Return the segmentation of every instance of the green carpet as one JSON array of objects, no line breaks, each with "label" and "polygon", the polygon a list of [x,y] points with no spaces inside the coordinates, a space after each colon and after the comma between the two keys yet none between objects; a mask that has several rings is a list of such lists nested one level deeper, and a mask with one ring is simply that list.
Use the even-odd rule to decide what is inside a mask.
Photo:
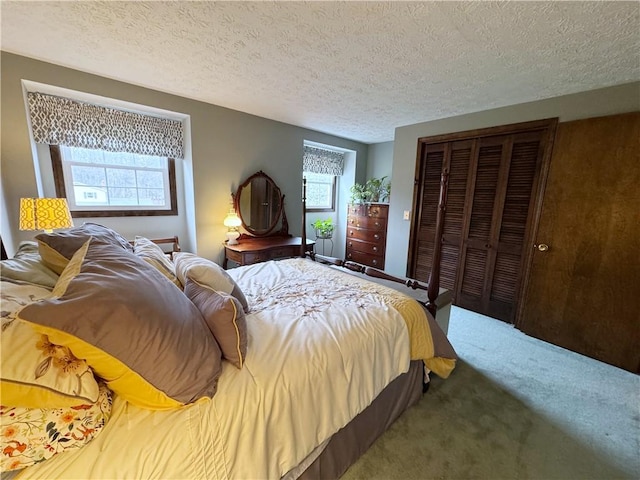
[{"label": "green carpet", "polygon": [[512,326],[453,306],[448,336],[460,358],[456,369],[448,380],[433,378],[430,390],[417,404],[402,415],[396,422],[343,476],[343,480],[369,479],[593,479],[640,478],[640,377],[630,373],[524,335]]}]

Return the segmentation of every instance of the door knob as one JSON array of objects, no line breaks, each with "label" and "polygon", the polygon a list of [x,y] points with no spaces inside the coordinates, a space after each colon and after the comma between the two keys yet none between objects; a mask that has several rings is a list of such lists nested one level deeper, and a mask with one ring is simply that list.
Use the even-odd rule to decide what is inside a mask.
[{"label": "door knob", "polygon": [[537,244],[533,246],[538,249],[541,252],[545,252],[549,250],[549,246],[547,244],[541,243],[542,244]]}]

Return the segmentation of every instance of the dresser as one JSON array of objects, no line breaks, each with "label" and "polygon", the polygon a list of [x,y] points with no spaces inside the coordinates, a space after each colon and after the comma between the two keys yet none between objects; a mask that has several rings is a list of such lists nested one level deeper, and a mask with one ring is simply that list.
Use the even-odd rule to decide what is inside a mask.
[{"label": "dresser", "polygon": [[348,205],[346,245],[346,259],[365,265],[384,270],[385,262],[385,256],[388,212],[389,204],[371,203],[369,204],[352,204]]}]

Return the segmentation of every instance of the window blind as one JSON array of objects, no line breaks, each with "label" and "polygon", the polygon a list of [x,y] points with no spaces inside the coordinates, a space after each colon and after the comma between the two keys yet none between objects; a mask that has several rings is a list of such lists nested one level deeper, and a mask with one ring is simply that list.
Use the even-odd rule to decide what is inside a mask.
[{"label": "window blind", "polygon": [[308,146],[304,145],[303,166],[303,171],[308,172],[340,176],[343,174],[344,154],[339,152]]},{"label": "window blind", "polygon": [[108,151],[176,158],[184,158],[183,125],[181,121],[110,108],[62,97],[35,92],[28,92],[28,103],[34,140],[39,143],[103,150]]}]

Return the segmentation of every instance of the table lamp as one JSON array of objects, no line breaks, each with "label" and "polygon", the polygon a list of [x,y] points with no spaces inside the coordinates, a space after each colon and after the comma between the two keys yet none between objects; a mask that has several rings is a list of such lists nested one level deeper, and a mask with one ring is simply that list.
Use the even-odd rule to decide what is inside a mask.
[{"label": "table lamp", "polygon": [[43,230],[47,233],[51,233],[55,229],[61,229],[73,227],[73,221],[65,198],[20,198],[20,213],[19,230]]},{"label": "table lamp", "polygon": [[232,205],[229,212],[225,218],[223,223],[228,229],[226,234],[227,238],[227,245],[234,245],[238,244],[238,239],[240,235],[238,228],[242,223],[235,210]]}]

